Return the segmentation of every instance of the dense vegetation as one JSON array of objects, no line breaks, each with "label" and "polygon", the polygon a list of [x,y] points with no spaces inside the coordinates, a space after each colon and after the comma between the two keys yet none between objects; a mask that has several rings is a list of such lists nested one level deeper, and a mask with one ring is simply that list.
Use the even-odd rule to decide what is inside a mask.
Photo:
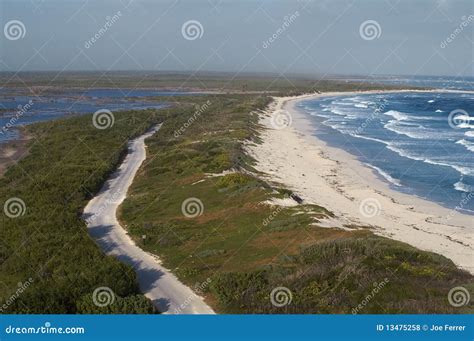
[{"label": "dense vegetation", "polygon": [[[393,89],[407,88],[407,86],[383,85],[371,83],[363,83],[347,82],[343,79],[339,80],[327,80],[322,78],[309,76],[294,76],[290,79],[286,76],[275,74],[249,74],[241,73],[237,75],[233,73],[206,72],[178,73],[145,71],[141,72],[111,71],[106,73],[86,72],[64,72],[60,74],[45,72],[40,73],[34,72],[22,72],[18,73],[0,72],[0,82],[6,87],[33,88],[40,93],[45,92],[49,93],[62,92],[65,87],[104,88],[136,88],[138,83],[141,88],[182,89],[191,90],[232,91],[253,92],[251,91],[279,93],[283,95],[313,91],[313,89],[320,89],[324,91],[348,91],[352,90]],[[50,82],[53,77],[55,82]]]},{"label": "dense vegetation", "polygon": [[[196,98],[196,108],[168,118],[160,131],[147,142],[150,155],[131,188],[131,194],[122,207],[121,218],[138,244],[145,249],[160,256],[166,265],[190,286],[210,280],[210,285],[205,287],[207,300],[221,312],[243,313],[450,313],[471,311],[472,307],[454,308],[447,302],[447,294],[452,287],[462,285],[472,289],[472,276],[457,269],[451,261],[439,255],[421,251],[402,243],[373,235],[368,229],[352,231],[319,227],[313,223],[319,217],[331,214],[323,208],[312,205],[301,205],[287,208],[264,204],[270,198],[287,196],[291,192],[261,180],[252,167],[252,160],[243,151],[243,141],[257,144],[259,127],[256,114],[248,114],[267,105],[268,98],[249,95],[223,95]],[[273,289],[281,286],[288,288],[292,296],[291,304],[280,307],[271,304],[270,294]],[[182,203],[189,198],[197,198],[203,203],[195,217],[186,217],[182,211]],[[210,100],[210,105],[203,106],[206,100]],[[372,294],[377,286],[377,295]],[[367,300],[368,295],[375,296]],[[357,308],[363,302],[363,308]]]},{"label": "dense vegetation", "polygon": [[[136,112],[116,113],[114,126],[103,131],[93,127],[91,115],[38,124],[29,127],[28,132],[34,137],[29,148],[29,155],[16,165],[10,168],[0,180],[0,201],[3,209],[0,218],[0,303],[8,302],[6,310],[0,305],[4,313],[65,313],[88,312],[139,312],[146,313],[152,311],[152,305],[142,296],[135,296],[139,293],[134,271],[113,258],[105,256],[89,236],[85,224],[81,218],[81,212],[87,202],[100,188],[105,180],[117,166],[125,152],[128,140],[141,133],[160,120],[155,112]],[[110,287],[117,298],[114,304],[102,309],[92,304],[91,295],[97,287]],[[9,198],[19,198],[24,201],[26,209],[21,217],[11,218],[4,214],[3,205]],[[17,297],[18,284],[30,281],[30,285]]]}]

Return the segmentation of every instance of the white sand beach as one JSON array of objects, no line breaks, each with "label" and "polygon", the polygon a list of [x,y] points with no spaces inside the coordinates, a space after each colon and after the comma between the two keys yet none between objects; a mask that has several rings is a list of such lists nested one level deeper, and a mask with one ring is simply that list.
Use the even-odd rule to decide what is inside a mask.
[{"label": "white sand beach", "polygon": [[[452,260],[459,267],[474,274],[474,218],[443,207],[435,203],[395,191],[375,174],[373,170],[363,164],[350,154],[340,149],[331,147],[311,134],[315,128],[303,112],[298,111],[295,105],[299,100],[324,96],[351,95],[355,93],[326,93],[289,97],[276,97],[266,112],[261,113],[260,122],[264,128],[261,135],[263,142],[257,145],[248,145],[248,151],[257,161],[255,168],[265,174],[266,180],[283,184],[302,197],[305,202],[322,206],[336,214],[336,219],[321,222],[317,225],[328,227],[349,228],[354,225],[371,226],[374,233],[404,242],[420,249],[440,254]],[[272,123],[272,114],[285,109],[291,116],[291,125],[277,130]]]}]

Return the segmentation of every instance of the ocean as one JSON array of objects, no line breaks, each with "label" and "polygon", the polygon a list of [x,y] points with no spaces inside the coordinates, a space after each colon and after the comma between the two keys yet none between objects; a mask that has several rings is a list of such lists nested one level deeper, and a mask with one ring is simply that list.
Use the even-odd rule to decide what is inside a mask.
[{"label": "ocean", "polygon": [[395,190],[420,197],[467,214],[474,214],[474,93],[425,93],[411,92],[403,93],[371,94],[325,97],[315,100],[302,101],[297,105],[316,123],[314,135],[331,145],[346,150],[372,169]]}]

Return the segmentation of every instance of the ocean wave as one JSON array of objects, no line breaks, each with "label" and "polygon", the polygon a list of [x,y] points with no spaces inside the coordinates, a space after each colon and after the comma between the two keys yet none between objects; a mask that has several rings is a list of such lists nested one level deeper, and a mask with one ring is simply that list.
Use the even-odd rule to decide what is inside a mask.
[{"label": "ocean wave", "polygon": [[353,132],[352,132],[348,134],[354,137],[377,142],[387,145],[389,144],[389,142],[379,139],[367,136],[359,135]]},{"label": "ocean wave", "polygon": [[344,102],[338,101],[334,101],[330,104],[336,105],[349,106],[353,106],[353,103]]},{"label": "ocean wave", "polygon": [[474,131],[468,131],[463,134],[467,137],[474,137]]},{"label": "ocean wave", "polygon": [[400,124],[399,121],[391,120],[383,126],[384,128],[395,133],[399,135],[404,135],[413,139],[429,139],[436,135],[430,131],[426,131],[427,129],[420,125],[416,124],[410,124],[408,123]]},{"label": "ocean wave", "polygon": [[468,167],[451,164],[444,162],[436,161],[429,158],[423,157],[418,156],[411,154],[405,150],[398,148],[392,143],[387,144],[387,148],[392,151],[403,157],[418,161],[421,161],[425,163],[440,166],[450,167],[458,172],[462,175],[469,176],[474,176],[474,168],[470,168]]},{"label": "ocean wave", "polygon": [[454,184],[454,186],[455,190],[468,193],[473,192],[474,192],[474,186],[469,185],[462,182],[462,180],[460,180],[460,181]]},{"label": "ocean wave", "polygon": [[458,144],[462,145],[468,150],[472,152],[474,152],[474,142],[471,142],[464,139],[460,140],[455,143]]},{"label": "ocean wave", "polygon": [[474,121],[474,116],[472,117],[468,115],[457,115],[459,116],[455,116],[456,120],[461,121]]},{"label": "ocean wave", "polygon": [[366,164],[366,165],[375,170],[384,178],[389,182],[394,185],[397,186],[401,186],[401,184],[399,180],[394,178],[387,173],[381,169],[375,166],[370,164]]},{"label": "ocean wave", "polygon": [[434,100],[429,100],[428,103],[434,103],[436,101]]},{"label": "ocean wave", "polygon": [[411,119],[410,118],[409,115],[400,112],[395,110],[390,110],[386,112],[385,111],[384,115],[390,116],[394,118],[398,121],[402,121]]},{"label": "ocean wave", "polygon": [[467,123],[462,123],[458,125],[457,124],[457,128],[464,129],[474,129],[474,125],[471,125]]},{"label": "ocean wave", "polygon": [[434,112],[439,113],[441,113],[445,111],[438,109]]}]

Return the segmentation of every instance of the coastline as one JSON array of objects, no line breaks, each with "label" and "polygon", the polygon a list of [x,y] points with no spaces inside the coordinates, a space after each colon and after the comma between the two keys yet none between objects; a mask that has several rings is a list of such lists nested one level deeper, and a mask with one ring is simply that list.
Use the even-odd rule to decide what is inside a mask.
[{"label": "coastline", "polygon": [[[262,144],[247,147],[248,152],[256,161],[255,169],[265,174],[267,180],[283,184],[301,196],[305,202],[322,206],[335,214],[336,218],[318,222],[318,226],[350,229],[369,226],[374,233],[385,237],[404,242],[420,249],[437,253],[449,258],[459,267],[474,274],[474,265],[471,260],[474,254],[473,227],[473,218],[429,201],[394,190],[376,174],[375,170],[362,163],[356,157],[341,149],[329,146],[313,134],[317,127],[307,118],[305,113],[296,108],[296,103],[304,99],[312,99],[329,96],[395,92],[415,92],[413,90],[338,92],[305,95],[292,97],[276,97],[265,113],[260,114],[260,123],[264,128],[261,134]],[[285,109],[291,116],[293,124],[282,129],[275,129],[271,123],[271,114]],[[424,90],[418,92],[432,92]]]}]

